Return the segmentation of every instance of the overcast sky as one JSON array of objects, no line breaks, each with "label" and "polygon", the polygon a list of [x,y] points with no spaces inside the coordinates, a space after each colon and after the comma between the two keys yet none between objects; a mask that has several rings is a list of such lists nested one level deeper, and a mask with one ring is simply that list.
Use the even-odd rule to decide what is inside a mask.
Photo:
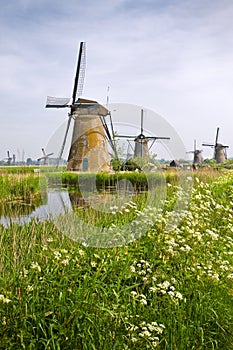
[{"label": "overcast sky", "polygon": [[[188,150],[193,149],[193,142],[195,138],[200,149],[202,142],[214,142],[217,127],[220,127],[219,141],[230,146],[228,155],[233,157],[233,2],[229,0],[176,0],[110,0],[84,0],[55,1],[41,0],[10,0],[1,2],[0,21],[0,90],[1,112],[0,143],[0,159],[6,157],[7,150],[18,155],[24,151],[26,157],[38,158],[41,153],[41,147],[45,147],[53,134],[67,118],[68,111],[45,109],[46,96],[71,97],[80,41],[86,41],[87,62],[83,96],[105,104],[109,85],[109,102],[135,104],[154,111],[167,120],[177,132]],[[211,157],[213,153],[212,149],[204,148],[203,157]]]}]

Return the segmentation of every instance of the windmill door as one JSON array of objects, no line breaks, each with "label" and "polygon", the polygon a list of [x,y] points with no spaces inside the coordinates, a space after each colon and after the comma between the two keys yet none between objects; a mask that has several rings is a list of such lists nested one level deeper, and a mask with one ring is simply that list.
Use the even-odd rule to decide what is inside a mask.
[{"label": "windmill door", "polygon": [[87,171],[88,169],[88,158],[83,158],[82,163],[82,169],[83,171]]}]

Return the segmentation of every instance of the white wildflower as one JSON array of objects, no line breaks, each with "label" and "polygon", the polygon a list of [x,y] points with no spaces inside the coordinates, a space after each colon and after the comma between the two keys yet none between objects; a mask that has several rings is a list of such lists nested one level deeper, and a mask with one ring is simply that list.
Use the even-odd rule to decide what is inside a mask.
[{"label": "white wildflower", "polygon": [[169,296],[174,297],[175,293],[174,292],[170,290],[170,291],[167,292],[167,293]]},{"label": "white wildflower", "polygon": [[41,268],[39,264],[36,262],[32,262],[31,265],[31,269],[38,270],[36,271],[41,272]]},{"label": "white wildflower", "polygon": [[78,252],[80,256],[84,256],[85,254],[85,252],[81,249],[79,249]]},{"label": "white wildflower", "polygon": [[54,251],[53,253],[56,259],[59,260],[62,255],[59,251]]},{"label": "white wildflower", "polygon": [[28,285],[26,289],[27,291],[28,292],[32,292],[34,289],[32,285]]},{"label": "white wildflower", "polygon": [[136,291],[132,291],[130,292],[132,296],[136,296],[137,294],[137,292]]},{"label": "white wildflower", "polygon": [[181,293],[177,291],[175,293],[176,298],[179,299],[183,299],[183,297]]},{"label": "white wildflower", "polygon": [[136,271],[135,267],[132,265],[130,267],[130,271],[133,273],[137,272]]},{"label": "white wildflower", "polygon": [[138,341],[138,339],[134,337],[133,338],[132,336],[131,341],[134,343]]},{"label": "white wildflower", "polygon": [[7,298],[2,294],[0,294],[0,302],[7,303],[7,305],[10,301],[11,303],[11,300]]},{"label": "white wildflower", "polygon": [[64,259],[61,261],[61,265],[62,264],[65,266],[69,264],[69,259]]},{"label": "white wildflower", "polygon": [[140,333],[139,332],[139,336],[144,338],[145,337],[150,337],[151,335],[151,333],[147,330],[144,331]]},{"label": "white wildflower", "polygon": [[145,299],[141,299],[140,302],[141,305],[147,305],[147,300]]}]

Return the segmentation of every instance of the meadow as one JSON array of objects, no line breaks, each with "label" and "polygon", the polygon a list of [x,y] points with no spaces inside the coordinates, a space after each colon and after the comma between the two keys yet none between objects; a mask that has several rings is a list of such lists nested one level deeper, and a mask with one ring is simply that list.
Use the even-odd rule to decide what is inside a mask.
[{"label": "meadow", "polygon": [[[108,207],[109,211],[102,212],[89,208],[75,211],[76,218],[90,225],[90,232],[79,232],[78,237],[72,239],[51,220],[40,222],[36,219],[22,225],[11,223],[8,227],[0,226],[0,349],[101,350],[142,350],[149,349],[170,350],[233,349],[233,171],[219,171],[208,170],[187,174],[181,187],[176,172],[166,173],[165,178],[166,192],[154,203],[152,199],[148,202],[148,191],[153,195],[154,187],[139,196],[135,195],[123,205]],[[34,197],[39,189],[37,174],[12,174],[8,172],[1,175],[1,202],[5,204],[8,199]],[[93,226],[94,221],[98,227],[105,227],[109,236],[105,237],[106,243],[98,246]],[[77,181],[74,174],[62,174],[64,183]],[[138,182],[134,173],[133,186],[145,185],[144,179]],[[102,173],[105,183],[111,181]],[[186,205],[176,206],[178,202]]]}]

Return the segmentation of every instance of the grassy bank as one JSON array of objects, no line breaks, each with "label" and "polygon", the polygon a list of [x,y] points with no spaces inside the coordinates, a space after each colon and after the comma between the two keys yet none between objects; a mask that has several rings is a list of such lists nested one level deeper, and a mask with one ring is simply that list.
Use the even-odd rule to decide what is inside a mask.
[{"label": "grassy bank", "polygon": [[[68,238],[50,221],[42,223],[35,220],[22,226],[12,224],[9,228],[0,227],[0,234],[0,349],[66,349],[74,350],[151,349],[182,350],[211,349],[228,350],[233,348],[233,253],[233,217],[232,213],[233,199],[233,175],[227,174],[210,181],[210,177],[196,178],[188,208],[184,212],[177,212],[176,222],[171,222],[173,203],[178,197],[187,195],[172,184],[168,184],[169,197],[162,208],[147,207],[145,211],[136,211],[134,204],[127,207],[124,216],[134,215],[138,221],[139,230],[154,216],[154,224],[146,233],[123,246],[102,249],[88,246],[91,238],[91,231],[83,244]],[[117,234],[125,234],[123,225],[119,222]],[[88,220],[93,224],[91,215]]]},{"label": "grassy bank", "polygon": [[19,199],[26,200],[31,198],[40,192],[40,184],[38,175],[28,173],[24,174],[20,173],[14,174],[8,174],[0,175],[0,202],[15,200]]},{"label": "grassy bank", "polygon": [[9,173],[5,174],[0,175],[0,216],[11,217],[16,217],[20,215],[29,215],[37,207],[42,204],[42,199],[41,195],[42,185],[41,187],[38,175],[27,173],[14,173],[16,174]]},{"label": "grassy bank", "polygon": [[195,173],[191,170],[184,171],[180,169],[171,169],[154,172],[124,172],[108,173],[102,172],[94,174],[95,173],[77,173],[62,171],[61,172],[53,171],[44,173],[51,185],[55,184],[63,184],[63,185],[79,187],[81,186],[96,189],[102,189],[114,187],[121,181],[130,182],[135,190],[142,191],[150,189],[166,182],[176,186],[184,178],[188,176],[196,176],[205,182],[210,181],[220,176],[224,171],[224,169],[204,168]]}]

